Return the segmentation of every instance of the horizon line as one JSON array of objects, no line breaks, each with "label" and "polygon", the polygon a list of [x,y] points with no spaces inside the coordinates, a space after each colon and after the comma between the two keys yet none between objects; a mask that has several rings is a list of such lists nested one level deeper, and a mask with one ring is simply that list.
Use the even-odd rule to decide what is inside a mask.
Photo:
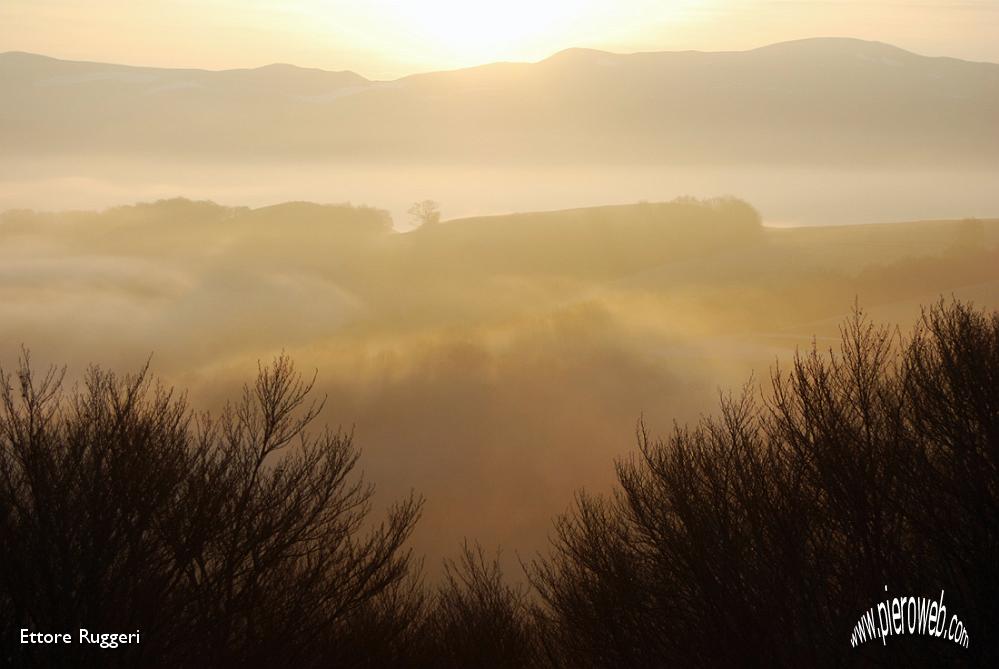
[{"label": "horizon line", "polygon": [[774,47],[811,42],[852,42],[886,47],[922,58],[954,60],[974,64],[999,65],[999,62],[967,59],[951,56],[931,56],[907,49],[888,42],[843,36],[815,36],[779,41],[745,49],[732,49],[710,50],[705,49],[647,50],[620,52],[588,47],[567,47],[539,60],[508,60],[490,61],[461,67],[419,71],[387,79],[371,79],[356,71],[347,69],[340,70],[282,62],[272,62],[257,66],[224,68],[184,67],[139,64],[58,57],[38,52],[15,50],[0,52],[0,57],[11,56],[27,56],[68,63],[152,70],[185,71],[210,73],[251,72],[280,67],[332,74],[350,74],[373,83],[401,81],[412,77],[449,72],[458,72],[499,65],[534,65],[546,62],[567,53],[580,52],[622,57],[664,54],[726,54],[749,53]]}]

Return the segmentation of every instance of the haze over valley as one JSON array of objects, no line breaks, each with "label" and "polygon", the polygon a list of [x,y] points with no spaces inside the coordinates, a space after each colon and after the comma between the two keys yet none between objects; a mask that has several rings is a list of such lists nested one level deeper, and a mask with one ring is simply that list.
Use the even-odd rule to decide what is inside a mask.
[{"label": "haze over valley", "polygon": [[740,52],[663,52],[625,55],[573,48],[536,63],[507,63],[372,82],[353,72],[333,72],[282,65],[227,71],[146,68],[64,61],[23,53],[0,54],[0,88],[19,103],[0,110],[0,208],[101,208],[132,201],[184,196],[252,207],[292,200],[363,203],[390,210],[397,228],[408,227],[405,211],[411,201],[431,197],[442,202],[449,217],[730,194],[751,200],[771,225],[833,224],[994,215],[999,144],[994,128],[999,112],[999,65],[920,56],[885,44],[847,39],[810,39]]},{"label": "haze over valley", "polygon": [[0,5],[0,578],[0,665],[20,667],[546,669],[999,665],[999,300],[999,4],[993,1],[773,0],[197,0],[4,0]]},{"label": "haze over valley", "polygon": [[0,340],[31,347],[36,363],[66,363],[76,379],[94,359],[122,371],[137,369],[150,357],[153,371],[190,392],[197,405],[220,408],[262,361],[283,350],[305,368],[318,370],[319,390],[330,398],[321,420],[355,430],[365,472],[388,500],[414,489],[426,493],[427,502],[414,545],[435,564],[465,537],[512,548],[504,558],[516,572],[516,554],[545,548],[551,516],[567,508],[576,489],[606,490],[613,478],[612,458],[631,452],[633,427],[641,414],[654,429],[667,430],[671,420],[690,421],[711,406],[720,390],[738,389],[754,371],[761,380],[775,361],[818,338],[823,347],[836,340],[839,320],[859,301],[874,317],[907,323],[942,294],[999,307],[999,219],[780,229],[764,227],[755,209],[740,200],[680,201],[444,221],[406,233],[393,231],[388,213],[379,209],[295,203],[253,209],[179,200],[76,213],[7,212],[0,217]]},{"label": "haze over valley", "polygon": [[[0,110],[0,258],[3,272],[0,334],[10,357],[23,342],[39,359],[68,364],[77,375],[92,361],[125,371],[152,357],[152,369],[211,407],[232,394],[260,361],[284,350],[318,375],[330,400],[323,420],[354,427],[364,450],[364,468],[389,500],[413,488],[429,498],[416,541],[420,552],[436,559],[467,536],[525,551],[543,548],[552,515],[564,509],[579,486],[602,490],[612,481],[611,459],[629,451],[634,422],[643,414],[656,428],[698,416],[717,396],[815,337],[835,338],[838,321],[858,303],[880,315],[911,322],[921,305],[947,294],[997,304],[999,65],[916,55],[886,44],[848,39],[809,39],[738,52],[611,53],[573,48],[536,63],[506,63],[371,82],[359,74],[277,65],[241,70],[165,69],[66,61],[14,51],[0,55],[0,90],[15,103]],[[425,197],[441,201],[444,222],[414,221],[406,210]]]}]

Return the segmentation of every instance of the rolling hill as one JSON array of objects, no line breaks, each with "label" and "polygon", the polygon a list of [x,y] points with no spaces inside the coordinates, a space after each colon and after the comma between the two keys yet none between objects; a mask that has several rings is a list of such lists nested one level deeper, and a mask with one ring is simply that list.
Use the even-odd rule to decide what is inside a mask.
[{"label": "rolling hill", "polygon": [[0,108],[0,141],[10,156],[86,155],[266,161],[293,159],[339,162],[484,162],[510,164],[591,161],[664,164],[738,164],[942,166],[993,167],[999,159],[999,64],[924,57],[881,43],[829,38],[789,42],[743,52],[673,52],[618,54],[572,48],[537,63],[498,63],[470,69],[416,75],[390,82],[373,82],[351,72],[329,72],[278,64],[250,70],[217,71],[162,69],[63,61],[27,53],[0,53],[0,92],[9,103]]}]

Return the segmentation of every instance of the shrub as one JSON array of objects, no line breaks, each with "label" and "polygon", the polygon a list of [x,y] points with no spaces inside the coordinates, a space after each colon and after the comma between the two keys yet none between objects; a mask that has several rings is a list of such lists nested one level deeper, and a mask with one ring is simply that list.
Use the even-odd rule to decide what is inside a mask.
[{"label": "shrub", "polygon": [[[936,666],[955,657],[994,667],[999,660],[999,646],[990,633],[999,622],[999,579],[993,563],[999,549],[999,314],[982,312],[962,303],[941,303],[926,311],[909,339],[872,324],[859,312],[843,327],[841,351],[824,355],[816,349],[796,357],[789,371],[775,370],[769,391],[724,398],[719,417],[706,418],[694,428],[677,427],[667,440],[654,440],[639,426],[639,456],[618,463],[619,490],[609,500],[581,495],[574,511],[557,521],[552,556],[534,563],[531,577],[546,605],[552,645],[562,667],[840,666],[850,664]],[[970,648],[917,635],[851,647],[851,629],[866,609],[894,595],[936,596],[945,589],[947,607],[969,627]]]},{"label": "shrub", "polygon": [[[413,599],[398,603],[411,558],[403,546],[418,517],[421,501],[411,497],[393,506],[380,524],[369,523],[372,488],[353,475],[358,456],[350,434],[326,431],[315,436],[306,431],[322,404],[308,400],[313,384],[302,380],[287,357],[261,368],[255,384],[217,416],[191,413],[183,398],[152,382],[146,370],[125,379],[94,367],[80,389],[65,393],[60,372],[37,375],[25,357],[16,373],[0,372],[0,622],[9,641],[23,626],[39,632],[71,632],[75,643],[68,647],[3,644],[6,663],[15,666],[141,666],[148,667],[313,666],[334,657],[338,666],[360,666],[404,636]],[[141,643],[107,652],[76,643],[77,628],[108,632],[142,632]]]}]

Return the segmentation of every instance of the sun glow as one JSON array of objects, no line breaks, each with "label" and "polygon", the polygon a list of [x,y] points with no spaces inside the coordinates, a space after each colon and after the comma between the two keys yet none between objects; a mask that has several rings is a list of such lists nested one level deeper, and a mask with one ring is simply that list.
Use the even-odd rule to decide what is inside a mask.
[{"label": "sun glow", "polygon": [[457,67],[506,60],[538,60],[570,46],[592,46],[613,39],[615,32],[630,29],[636,17],[646,16],[661,20],[666,6],[672,12],[692,4],[689,0],[674,0],[670,2],[639,0],[625,6],[604,0],[424,0],[371,0],[365,13],[380,17],[377,29],[379,39],[390,38],[396,49],[406,51],[410,61],[423,61]]},{"label": "sun glow", "polygon": [[751,0],[142,0],[44,0],[0,0],[0,49],[35,52],[61,58],[151,66],[219,69],[253,67],[279,62],[336,70],[350,69],[373,79],[393,79],[409,74],[502,61],[537,61],[569,47],[585,47],[620,52],[693,49],[712,50],[745,50],[784,40],[835,35],[883,41],[921,53],[994,61],[999,60],[996,34],[999,24],[994,0],[958,3],[902,2],[891,0],[839,0],[835,2]]},{"label": "sun glow", "polygon": [[571,37],[583,21],[594,12],[596,3],[591,1],[558,0],[545,2],[534,0],[506,0],[502,2],[477,3],[460,0],[424,0],[418,3],[392,3],[400,6],[399,11],[412,26],[414,32],[428,39],[428,45],[465,58],[490,59],[505,51],[536,48],[557,43]]}]

